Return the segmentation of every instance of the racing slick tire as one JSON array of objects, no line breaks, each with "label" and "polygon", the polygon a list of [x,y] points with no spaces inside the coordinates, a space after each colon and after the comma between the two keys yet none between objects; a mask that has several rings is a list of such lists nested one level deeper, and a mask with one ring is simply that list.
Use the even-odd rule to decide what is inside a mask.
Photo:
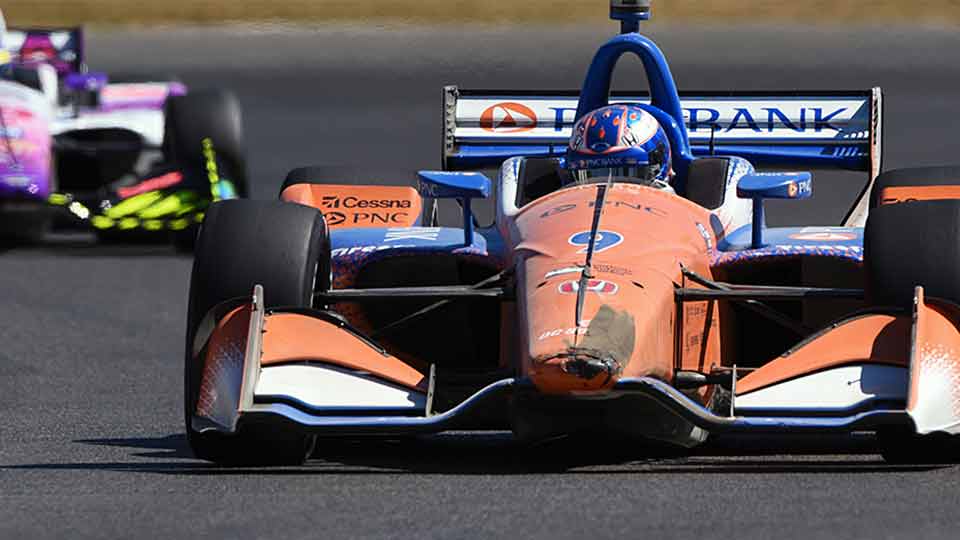
[{"label": "racing slick tire", "polygon": [[223,465],[280,465],[301,464],[311,454],[316,440],[314,436],[273,426],[241,425],[238,434],[231,436],[215,433],[199,433],[192,429],[191,421],[198,397],[202,364],[192,356],[194,336],[200,322],[214,306],[231,299],[250,296],[256,283],[262,285],[267,306],[312,307],[315,287],[329,288],[330,266],[329,236],[321,212],[311,207],[277,201],[232,200],[215,203],[210,207],[200,233],[191,277],[186,338],[185,371],[185,424],[189,442],[197,457]]},{"label": "racing slick tire", "polygon": [[870,208],[875,208],[881,205],[880,198],[885,188],[892,187],[954,186],[960,185],[960,166],[938,166],[930,167],[897,169],[885,172],[876,179],[871,195]]},{"label": "racing slick tire", "polygon": [[[163,146],[164,156],[168,163],[174,163],[186,170],[188,181],[199,191],[210,190],[209,175],[204,140],[210,138],[218,165],[226,169],[226,177],[232,181],[237,195],[242,198],[247,197],[249,192],[246,170],[241,106],[233,93],[221,90],[207,90],[168,98],[165,107],[165,126]],[[195,248],[199,226],[191,226],[185,230],[175,232],[173,241],[178,250],[188,252]]]},{"label": "racing slick tire", "polygon": [[864,260],[868,301],[874,305],[907,308],[912,305],[915,286],[922,285],[927,295],[960,304],[960,204],[960,200],[930,200],[881,205],[870,211],[864,234]]},{"label": "racing slick tire", "polygon": [[960,437],[943,433],[935,433],[927,435],[920,435],[908,430],[889,428],[878,432],[876,438],[878,450],[886,462],[891,464],[912,465],[956,463],[960,460]]},{"label": "racing slick tire", "polygon": [[0,201],[0,250],[12,247],[38,244],[43,241],[52,226],[53,216],[42,202],[31,202],[21,203],[17,201]]},{"label": "racing slick tire", "polygon": [[[922,285],[927,295],[960,305],[960,225],[960,200],[928,200],[879,205],[872,209],[868,218],[864,235],[864,255],[868,300],[873,305],[909,309],[913,302],[915,286]],[[878,450],[887,462],[898,464],[921,464],[954,462],[960,458],[960,437],[943,434],[917,435],[912,429],[881,429],[877,434]],[[948,176],[919,176],[911,173],[904,176],[891,175],[883,185],[949,185]],[[909,184],[897,184],[901,179],[928,179]]]}]

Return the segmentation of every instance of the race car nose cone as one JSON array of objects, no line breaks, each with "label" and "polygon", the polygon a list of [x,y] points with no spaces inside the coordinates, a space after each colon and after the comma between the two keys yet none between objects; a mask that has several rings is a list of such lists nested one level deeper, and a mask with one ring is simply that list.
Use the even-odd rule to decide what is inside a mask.
[{"label": "race car nose cone", "polygon": [[572,341],[558,342],[558,350],[547,352],[534,359],[530,375],[535,385],[543,392],[552,394],[574,392],[594,392],[608,389],[614,385],[629,362],[635,346],[635,325],[633,317],[628,313],[616,310],[603,304],[581,336],[578,332]]},{"label": "race car nose cone", "polygon": [[601,352],[572,348],[553,357],[540,359],[534,363],[534,368],[530,373],[530,377],[537,389],[546,394],[560,394],[600,392],[608,389],[614,385],[622,372],[622,365],[610,356],[601,356]]}]

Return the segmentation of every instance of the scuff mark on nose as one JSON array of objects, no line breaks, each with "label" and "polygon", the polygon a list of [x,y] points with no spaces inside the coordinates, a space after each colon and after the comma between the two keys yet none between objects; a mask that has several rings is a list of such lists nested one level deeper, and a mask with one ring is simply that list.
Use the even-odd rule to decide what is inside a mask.
[{"label": "scuff mark on nose", "polygon": [[620,375],[629,362],[635,346],[635,324],[633,316],[625,311],[619,311],[604,303],[599,309],[583,336],[568,344],[566,351],[551,356],[540,361],[559,360],[562,371],[586,380],[592,380],[601,375],[606,374],[606,379],[603,384]]},{"label": "scuff mark on nose", "polygon": [[618,361],[622,367],[626,366],[634,350],[636,335],[635,322],[633,316],[625,310],[619,311],[607,304],[603,304],[591,320],[586,332],[582,338],[575,339],[573,347],[578,349],[603,351]]}]

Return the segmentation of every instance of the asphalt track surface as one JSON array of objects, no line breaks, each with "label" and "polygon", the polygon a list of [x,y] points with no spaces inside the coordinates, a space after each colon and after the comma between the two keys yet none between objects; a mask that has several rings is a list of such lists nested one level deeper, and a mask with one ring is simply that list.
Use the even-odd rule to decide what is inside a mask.
[{"label": "asphalt track surface", "polygon": [[[190,260],[161,247],[96,247],[83,238],[55,238],[48,246],[0,252],[0,538],[195,537],[262,538],[438,537],[597,538],[957,538],[960,473],[955,466],[900,467],[883,464],[867,439],[725,443],[682,458],[656,459],[608,442],[557,443],[531,449],[517,448],[503,434],[448,435],[401,443],[367,442],[324,443],[316,459],[304,467],[269,470],[221,470],[193,460],[181,432],[181,357]],[[235,88],[245,107],[254,197],[273,198],[286,170],[298,164],[358,165],[372,176],[396,169],[400,183],[410,170],[438,166],[440,86],[576,89],[593,50],[612,28],[546,30],[526,27],[455,29],[332,27],[308,31],[245,27],[224,31],[179,30],[94,34],[90,40],[92,65],[102,70],[177,73],[189,84]],[[657,27],[652,33],[669,53],[680,87],[694,89],[857,89],[880,85],[887,90],[887,167],[959,162],[957,132],[960,35],[948,30],[879,28],[858,30]],[[855,175],[819,175],[811,202],[772,206],[774,223],[836,223],[857,188]],[[617,77],[621,89],[635,85],[639,77]]]}]

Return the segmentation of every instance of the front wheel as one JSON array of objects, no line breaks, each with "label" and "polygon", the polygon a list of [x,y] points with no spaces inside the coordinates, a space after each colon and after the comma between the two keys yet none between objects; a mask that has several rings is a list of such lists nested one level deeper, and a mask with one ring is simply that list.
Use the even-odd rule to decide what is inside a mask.
[{"label": "front wheel", "polygon": [[197,404],[205,351],[195,358],[192,353],[194,337],[201,321],[213,307],[228,300],[250,296],[255,285],[262,284],[267,307],[312,307],[315,286],[325,287],[329,278],[330,252],[328,233],[321,213],[314,208],[277,201],[234,200],[215,203],[210,207],[198,239],[190,286],[185,361],[185,427],[190,444],[197,457],[223,465],[267,465],[300,464],[310,455],[316,438],[291,429],[241,424],[239,433],[231,436],[210,432],[201,433],[193,430],[191,422]]},{"label": "front wheel", "polygon": [[911,430],[893,429],[888,429],[877,432],[877,443],[878,449],[885,461],[892,464],[901,464],[906,465],[955,463],[960,461],[960,437],[941,433],[937,433],[926,435],[918,435]]}]

